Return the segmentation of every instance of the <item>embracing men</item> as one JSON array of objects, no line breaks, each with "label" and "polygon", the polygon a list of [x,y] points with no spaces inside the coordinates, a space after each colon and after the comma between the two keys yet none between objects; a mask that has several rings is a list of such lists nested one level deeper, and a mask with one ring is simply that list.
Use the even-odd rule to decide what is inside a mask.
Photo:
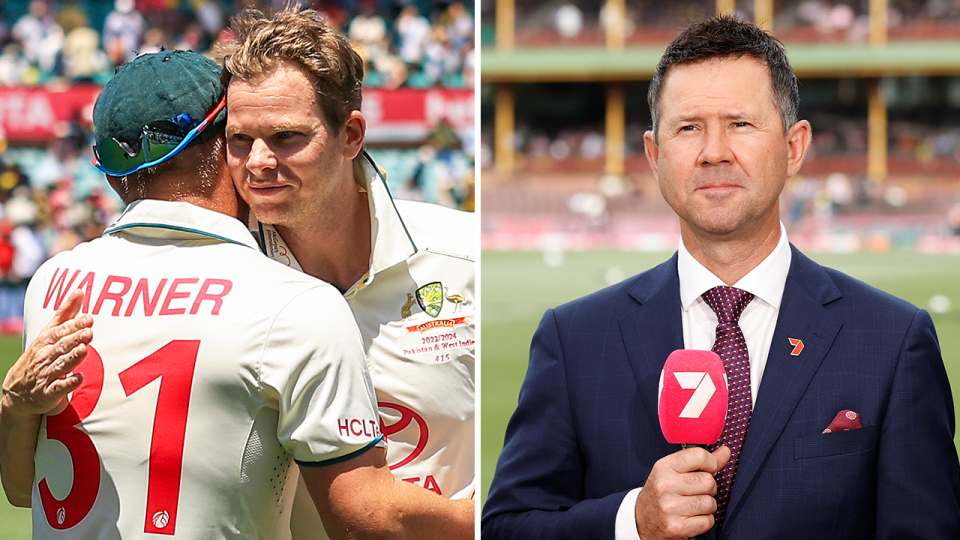
[{"label": "embracing men", "polygon": [[[79,526],[74,532],[117,529],[121,537],[176,530],[183,538],[243,534],[288,536],[292,485],[286,468],[294,457],[313,504],[331,537],[470,538],[473,533],[473,293],[472,220],[468,215],[423,204],[393,205],[382,174],[362,151],[365,122],[359,108],[363,65],[344,39],[310,12],[290,8],[269,19],[251,11],[233,22],[237,42],[226,51],[230,82],[223,83],[217,65],[194,54],[172,51],[145,56],[122,68],[103,92],[96,109],[98,164],[130,207],[102,238],[51,261],[35,281],[28,304],[28,338],[38,337],[6,377],[0,409],[0,464],[5,491],[14,502],[29,504],[32,490],[36,533]],[[247,205],[236,194],[244,195],[263,226],[263,244],[271,258],[326,281],[320,282],[263,258],[245,227]],[[100,464],[99,483],[70,484],[73,459]],[[424,338],[443,344],[442,354],[412,353]],[[242,474],[213,481],[204,475],[213,467]],[[200,500],[219,490],[223,505],[210,509]],[[40,432],[36,472],[29,442]],[[56,442],[68,440],[69,456],[57,452]],[[420,224],[432,221],[446,223],[439,232]],[[41,329],[59,303],[61,308],[51,326]],[[88,293],[82,300],[68,292],[78,286]],[[225,99],[233,109],[225,121],[221,112]],[[142,358],[114,352],[142,349]],[[373,394],[367,369],[380,389]],[[88,314],[64,323],[78,311]]]}]

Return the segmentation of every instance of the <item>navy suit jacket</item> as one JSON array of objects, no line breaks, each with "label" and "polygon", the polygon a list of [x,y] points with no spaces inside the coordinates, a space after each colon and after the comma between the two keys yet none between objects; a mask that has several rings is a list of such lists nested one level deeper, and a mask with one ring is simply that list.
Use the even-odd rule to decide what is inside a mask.
[{"label": "navy suit jacket", "polygon": [[[960,539],[960,467],[954,441],[955,419],[951,392],[931,318],[925,311],[841,273],[816,264],[792,247],[792,261],[764,374],[761,381],[722,531],[710,530],[707,539]],[[677,255],[669,261],[621,283],[546,312],[533,339],[528,370],[516,410],[510,422],[482,519],[482,539],[613,539],[616,512],[627,490],[643,485],[655,461],[677,450],[662,437],[657,412],[658,381],[664,362],[672,351],[683,348]],[[863,428],[823,435],[838,411],[846,408],[861,413]],[[801,339],[805,348],[795,357],[789,338]]]}]

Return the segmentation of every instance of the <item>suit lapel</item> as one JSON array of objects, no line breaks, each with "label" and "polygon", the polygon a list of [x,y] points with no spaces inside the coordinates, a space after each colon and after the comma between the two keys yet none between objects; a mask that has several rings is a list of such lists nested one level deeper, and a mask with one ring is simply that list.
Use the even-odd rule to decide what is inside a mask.
[{"label": "suit lapel", "polygon": [[658,403],[659,375],[670,352],[683,348],[682,328],[676,253],[671,259],[647,272],[630,291],[630,295],[641,304],[639,308],[622,317],[619,322],[626,352],[635,376],[641,399],[651,419],[651,425],[659,426]]},{"label": "suit lapel", "polygon": [[[822,267],[811,261],[792,246],[792,260],[769,354],[741,454],[741,458],[728,507],[726,520],[736,519],[737,507],[755,479],[760,468],[777,441],[806,389],[839,332],[842,322],[822,306],[840,297],[840,293]],[[795,346],[790,343],[790,339],[800,339],[804,346],[800,355],[792,356]]]}]

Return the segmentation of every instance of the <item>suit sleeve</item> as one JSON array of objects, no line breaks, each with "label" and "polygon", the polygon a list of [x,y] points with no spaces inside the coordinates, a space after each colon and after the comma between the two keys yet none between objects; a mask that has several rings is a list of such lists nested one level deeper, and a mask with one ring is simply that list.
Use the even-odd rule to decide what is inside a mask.
[{"label": "suit sleeve", "polygon": [[918,310],[904,339],[893,380],[887,413],[881,427],[877,482],[877,539],[938,538],[960,538],[960,468],[954,440],[955,426],[954,406],[949,383],[932,321],[926,311]]},{"label": "suit sleeve", "polygon": [[574,407],[568,392],[564,351],[554,311],[550,310],[545,314],[533,338],[527,374],[521,388],[518,405],[508,425],[504,445],[484,509],[481,524],[481,539],[487,540],[584,539],[613,539],[617,510],[627,491],[592,500],[584,500],[584,460],[580,451],[574,421]]}]

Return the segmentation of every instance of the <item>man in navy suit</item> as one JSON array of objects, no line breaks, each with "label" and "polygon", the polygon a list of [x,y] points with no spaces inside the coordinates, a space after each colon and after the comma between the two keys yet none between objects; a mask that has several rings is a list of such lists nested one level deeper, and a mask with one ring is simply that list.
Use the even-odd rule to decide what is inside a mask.
[{"label": "man in navy suit", "polygon": [[[779,217],[778,199],[786,180],[798,172],[811,140],[810,123],[796,118],[799,99],[796,79],[780,43],[754,25],[726,15],[692,25],[670,44],[659,64],[648,95],[654,128],[645,135],[646,154],[662,193],[681,220],[681,246],[671,260],[619,284],[546,312],[533,340],[528,371],[506,437],[482,520],[482,539],[685,539],[705,532],[707,538],[752,539],[960,539],[960,467],[954,441],[954,406],[933,324],[926,312],[836,271],[817,265],[789,244]],[[657,410],[658,383],[666,357],[676,349],[704,349],[719,348],[731,381],[731,409],[736,395],[744,414],[728,419],[719,448],[676,450],[661,434]]]}]

